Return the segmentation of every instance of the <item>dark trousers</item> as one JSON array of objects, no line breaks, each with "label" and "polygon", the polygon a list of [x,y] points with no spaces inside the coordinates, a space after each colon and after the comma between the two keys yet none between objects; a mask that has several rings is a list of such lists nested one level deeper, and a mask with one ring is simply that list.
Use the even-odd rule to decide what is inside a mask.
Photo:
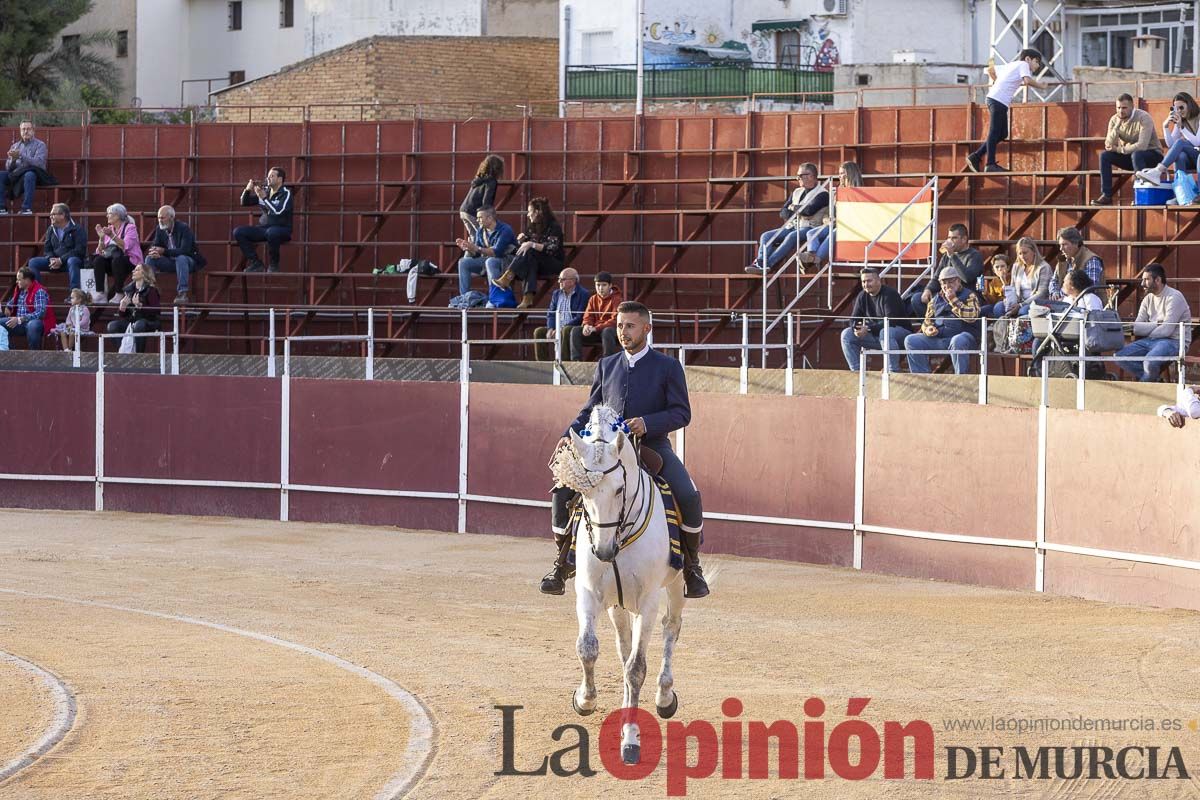
[{"label": "dark trousers", "polygon": [[536,291],[538,278],[556,276],[562,271],[564,263],[562,259],[549,256],[543,252],[532,249],[514,258],[508,266],[520,280],[524,282],[525,292],[531,294]]},{"label": "dark trousers", "polygon": [[[124,333],[132,323],[133,333],[142,333],[159,331],[159,324],[157,320],[140,319],[132,322],[128,319],[118,318],[109,322],[107,326],[107,332],[111,334]],[[135,342],[136,353],[145,353],[147,337],[136,337]]]},{"label": "dark trousers", "polygon": [[969,158],[977,162],[986,154],[986,165],[995,165],[998,145],[1009,138],[1009,107],[990,97],[987,101],[987,107],[989,111],[989,129],[987,139]]},{"label": "dark trousers", "polygon": [[[668,442],[650,446],[664,461],[659,474],[669,485],[681,517],[683,530],[698,531],[702,529],[703,521],[701,497],[685,467],[676,455]],[[564,487],[560,487],[552,492],[552,526],[555,532],[563,532],[569,521],[569,505],[576,496],[574,491]]]},{"label": "dark trousers", "polygon": [[291,240],[291,228],[279,226],[266,227],[262,226],[242,226],[234,229],[233,236],[249,264],[258,261],[256,245],[263,242],[267,243],[268,256],[270,265],[277,268],[280,260],[280,247]]},{"label": "dark trousers", "polygon": [[602,344],[603,348],[603,356],[608,356],[618,351],[619,345],[614,327],[607,327],[588,335],[584,335],[582,326],[572,328],[570,334],[570,354],[569,359],[573,361],[579,361],[583,360],[584,347]]},{"label": "dark trousers", "polygon": [[1112,172],[1114,166],[1130,171],[1138,171],[1142,169],[1159,165],[1163,158],[1162,153],[1156,148],[1148,150],[1136,151],[1131,154],[1123,154],[1107,150],[1101,151],[1099,159],[1099,167],[1101,175],[1101,191],[1104,196],[1111,197],[1113,178]]},{"label": "dark trousers", "polygon": [[110,299],[122,290],[128,281],[133,268],[132,264],[125,252],[111,256],[100,254],[93,255],[90,263],[96,274],[97,286],[104,286],[104,293]]}]

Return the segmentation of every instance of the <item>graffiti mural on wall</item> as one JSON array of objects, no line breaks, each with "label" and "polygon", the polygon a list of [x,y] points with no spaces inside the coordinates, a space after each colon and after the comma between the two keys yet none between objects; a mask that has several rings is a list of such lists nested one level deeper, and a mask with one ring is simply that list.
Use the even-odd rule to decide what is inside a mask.
[{"label": "graffiti mural on wall", "polygon": [[[757,32],[744,27],[739,33],[727,31],[717,20],[689,15],[680,15],[673,18],[652,20],[644,29],[644,35],[650,46],[646,55],[652,60],[673,61],[688,61],[697,58],[692,48],[726,51],[731,58],[773,63],[776,59],[779,32]],[[802,28],[793,35],[792,43],[786,46],[790,51],[798,48],[803,57],[788,62],[823,72],[831,72],[840,62],[839,36],[831,30],[829,21],[813,19],[796,22]]]},{"label": "graffiti mural on wall", "polygon": [[817,30],[808,43],[815,48],[816,54],[813,64],[815,70],[821,72],[832,72],[834,67],[840,63],[840,54],[838,46],[831,34],[828,23],[823,23]]}]

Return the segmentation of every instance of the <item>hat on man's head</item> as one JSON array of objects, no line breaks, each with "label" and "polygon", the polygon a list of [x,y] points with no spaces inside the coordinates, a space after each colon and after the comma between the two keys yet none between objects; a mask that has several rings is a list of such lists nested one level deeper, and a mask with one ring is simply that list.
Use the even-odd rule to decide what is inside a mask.
[{"label": "hat on man's head", "polygon": [[956,266],[947,266],[941,270],[939,277],[939,281],[953,278],[957,278],[960,280],[964,280],[963,276]]},{"label": "hat on man's head", "polygon": [[597,273],[594,280],[597,283],[602,282],[612,284],[613,280],[612,274],[606,271],[602,271]]}]

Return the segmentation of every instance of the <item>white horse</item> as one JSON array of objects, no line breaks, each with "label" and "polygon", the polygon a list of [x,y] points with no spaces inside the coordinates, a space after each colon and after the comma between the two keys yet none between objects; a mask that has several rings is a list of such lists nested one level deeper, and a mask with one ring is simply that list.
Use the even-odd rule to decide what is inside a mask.
[{"label": "white horse", "polygon": [[662,497],[651,475],[641,468],[635,444],[617,413],[610,406],[595,406],[583,436],[571,432],[569,445],[560,446],[550,464],[558,482],[579,492],[584,506],[576,537],[576,607],[579,626],[577,650],[583,669],[583,681],[572,697],[572,706],[579,715],[591,715],[598,705],[593,670],[599,651],[594,620],[605,607],[617,632],[617,646],[624,669],[622,760],[630,765],[640,761],[640,734],[634,713],[646,675],[646,651],[663,588],[666,593],[666,608],[662,618],[663,654],[655,703],[660,718],[672,718],[678,707],[678,697],[673,689],[672,658],[681,627],[685,588],[681,572],[669,566],[670,544]]}]

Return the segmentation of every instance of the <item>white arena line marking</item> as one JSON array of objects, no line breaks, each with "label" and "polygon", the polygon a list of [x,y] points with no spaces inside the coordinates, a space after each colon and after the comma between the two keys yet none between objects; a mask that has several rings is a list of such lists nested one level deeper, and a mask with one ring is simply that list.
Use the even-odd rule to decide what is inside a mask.
[{"label": "white arena line marking", "polygon": [[40,738],[17,758],[0,768],[0,784],[6,780],[34,763],[60,742],[73,727],[77,714],[77,709],[74,694],[62,680],[52,673],[38,665],[7,652],[0,651],[0,660],[10,663],[40,679],[51,693],[54,703],[54,717],[51,723]]},{"label": "white arena line marking", "polygon": [[[375,796],[375,800],[398,800],[411,791],[427,769],[434,752],[435,723],[419,700],[392,680],[337,656],[311,647],[265,634],[194,618],[100,602],[47,594],[32,593],[14,589],[0,588],[0,593],[131,613],[204,627],[241,636],[282,647],[317,658],[369,681],[382,689],[405,708],[412,720],[403,766]],[[74,706],[72,701],[72,720],[74,715]]]}]

